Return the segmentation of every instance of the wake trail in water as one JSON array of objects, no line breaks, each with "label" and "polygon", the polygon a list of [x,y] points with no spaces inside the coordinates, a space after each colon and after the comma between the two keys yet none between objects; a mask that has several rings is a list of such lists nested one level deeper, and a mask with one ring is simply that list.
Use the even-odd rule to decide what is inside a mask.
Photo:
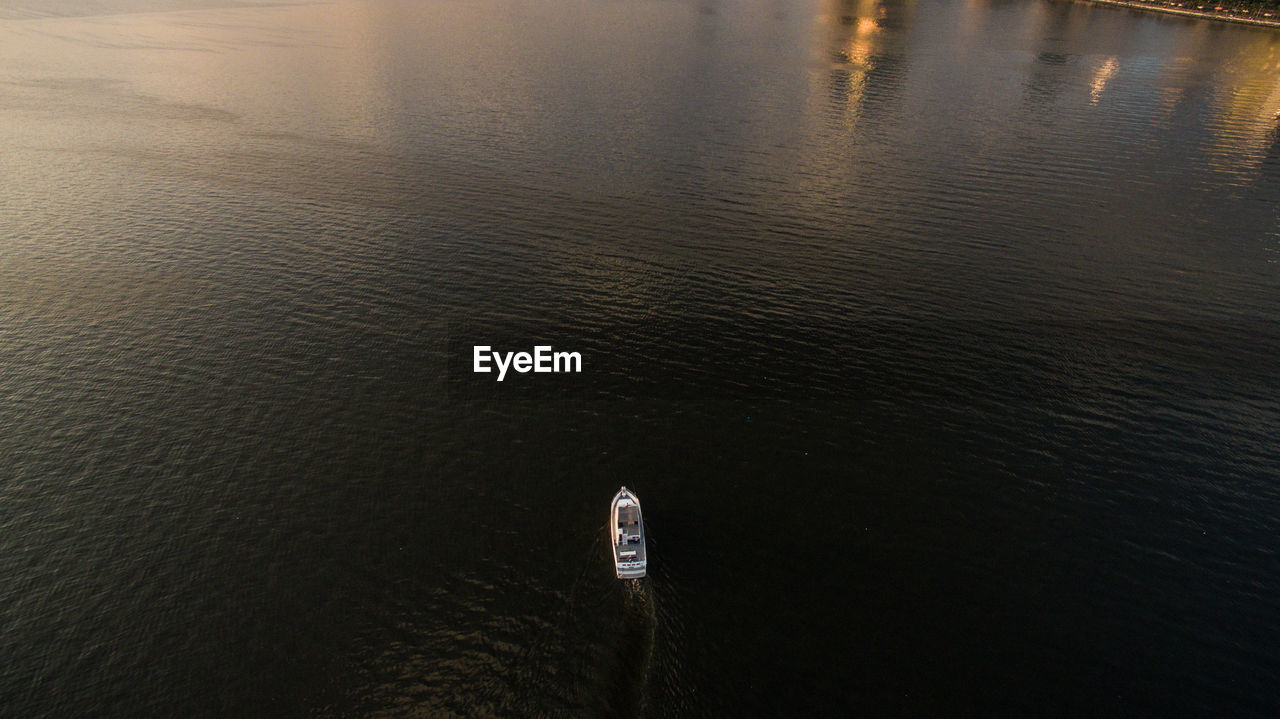
[{"label": "wake trail in water", "polygon": [[657,614],[653,583],[647,579],[625,580],[623,612],[617,625],[619,631],[609,661],[609,671],[602,698],[602,716],[635,719],[644,716],[651,674],[657,628]]},{"label": "wake trail in water", "polygon": [[[603,549],[602,542],[606,534],[607,522],[592,533],[596,538],[584,556],[568,590],[562,594],[558,605],[546,615],[546,620],[538,627],[534,641],[524,644],[513,659],[517,687],[509,694],[490,698],[509,715],[552,716],[569,709],[550,697],[558,695],[565,701],[572,700],[552,688],[557,682],[548,675],[548,668],[558,666],[576,674],[572,667],[575,663],[580,668],[585,665],[566,656],[566,651],[574,642],[573,637],[578,636],[579,606],[584,595],[590,598],[591,572],[599,571]],[[549,701],[559,709],[549,713],[536,709]]]},{"label": "wake trail in water", "polygon": [[[535,711],[536,707],[550,697],[537,697],[548,688],[547,666],[558,664],[571,675],[592,679],[573,690],[562,696],[564,710],[598,716],[637,719],[644,716],[651,677],[657,626],[657,612],[652,579],[612,580],[612,564],[608,566],[610,579],[604,580],[600,573],[607,557],[607,525],[601,525],[568,590],[533,642],[522,648],[517,659],[518,682],[530,696],[518,690],[507,696],[492,698],[497,705],[513,713],[553,715]],[[602,629],[607,631],[597,649],[574,657],[570,648],[593,636],[599,637]],[[617,608],[619,588],[621,592],[621,612]],[[588,695],[580,693],[589,686]]]}]

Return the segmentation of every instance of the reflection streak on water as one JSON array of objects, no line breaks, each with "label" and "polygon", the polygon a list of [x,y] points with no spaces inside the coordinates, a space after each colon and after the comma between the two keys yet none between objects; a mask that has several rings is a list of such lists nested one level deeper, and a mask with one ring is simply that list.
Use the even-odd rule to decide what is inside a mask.
[{"label": "reflection streak on water", "polygon": [[882,4],[874,0],[846,1],[834,2],[833,11],[822,16],[822,23],[830,27],[832,49],[830,53],[833,65],[830,75],[832,102],[841,104],[844,109],[843,118],[846,129],[855,128],[869,72],[873,70],[877,61],[875,55],[878,50],[874,37],[880,30],[878,21],[886,15]]},{"label": "reflection streak on water", "polygon": [[1116,74],[1119,69],[1119,65],[1118,58],[1113,56],[1109,58],[1099,67],[1095,73],[1091,87],[1091,103],[1097,104],[1109,80]]}]

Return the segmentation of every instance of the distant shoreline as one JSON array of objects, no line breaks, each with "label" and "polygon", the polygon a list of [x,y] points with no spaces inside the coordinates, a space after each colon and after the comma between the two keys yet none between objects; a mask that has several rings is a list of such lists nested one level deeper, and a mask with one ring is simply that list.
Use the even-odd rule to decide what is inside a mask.
[{"label": "distant shoreline", "polygon": [[1172,7],[1154,2],[1146,2],[1138,0],[1083,0],[1086,2],[1190,17],[1276,28],[1280,28],[1280,11],[1277,11],[1274,18],[1259,18],[1241,14],[1233,14],[1224,10],[1223,12],[1209,11],[1179,7]]}]

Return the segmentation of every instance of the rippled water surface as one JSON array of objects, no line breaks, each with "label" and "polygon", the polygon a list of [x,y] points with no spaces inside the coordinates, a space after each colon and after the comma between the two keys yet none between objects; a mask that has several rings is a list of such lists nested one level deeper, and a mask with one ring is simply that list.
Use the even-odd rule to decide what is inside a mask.
[{"label": "rippled water surface", "polygon": [[[1280,448],[1280,33],[1064,2],[984,0],[337,0],[330,2],[186,0],[0,0],[0,714],[8,716],[855,716],[937,715],[1274,717],[1280,705]],[[613,579],[605,533],[609,497],[624,483],[643,498],[650,540],[650,578],[632,586]],[[543,342],[583,354],[583,374],[484,377],[468,372],[474,343],[515,351]]]}]

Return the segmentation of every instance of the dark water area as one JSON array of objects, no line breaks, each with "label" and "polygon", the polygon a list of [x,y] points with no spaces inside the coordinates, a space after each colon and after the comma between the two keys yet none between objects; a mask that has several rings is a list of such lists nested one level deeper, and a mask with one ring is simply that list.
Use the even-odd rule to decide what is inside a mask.
[{"label": "dark water area", "polygon": [[[1274,717],[1280,708],[1280,363],[1280,32],[1059,2],[344,0],[320,3],[0,0],[0,716],[628,717],[1017,715]],[[644,501],[651,574],[634,585],[614,579],[606,532],[609,497],[624,483]],[[486,375],[470,372],[474,344],[515,352],[544,344],[582,354],[582,373]]]}]

